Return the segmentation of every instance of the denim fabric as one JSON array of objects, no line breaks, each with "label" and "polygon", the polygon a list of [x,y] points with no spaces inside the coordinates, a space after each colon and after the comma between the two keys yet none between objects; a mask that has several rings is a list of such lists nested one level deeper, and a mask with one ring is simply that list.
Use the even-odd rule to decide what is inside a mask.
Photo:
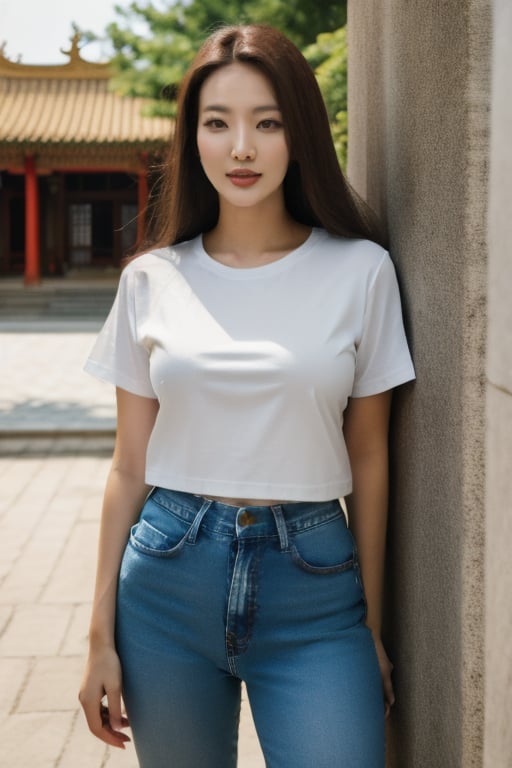
[{"label": "denim fabric", "polygon": [[240,681],[245,681],[256,727],[268,768],[384,768],[384,710],[381,680],[371,633],[364,625],[365,605],[354,542],[338,501],[239,508],[181,492],[155,489],[146,500],[139,522],[132,529],[120,572],[117,612],[117,644],[122,663],[124,696],[141,768],[232,768],[236,767],[237,735],[240,701]]}]

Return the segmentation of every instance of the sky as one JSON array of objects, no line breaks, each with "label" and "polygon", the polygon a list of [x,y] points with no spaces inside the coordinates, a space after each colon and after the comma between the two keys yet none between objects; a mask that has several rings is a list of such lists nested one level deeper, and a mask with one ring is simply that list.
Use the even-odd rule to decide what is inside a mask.
[{"label": "sky", "polygon": [[[60,48],[69,49],[69,41],[73,34],[72,22],[76,22],[78,26],[101,35],[108,23],[117,19],[114,10],[115,0],[0,0],[0,44],[5,43],[4,53],[10,59],[16,61],[21,55],[21,62],[28,64],[53,64],[64,63],[69,59],[60,52]],[[92,61],[103,61],[109,58],[108,46],[91,43],[83,48],[82,54],[85,59]],[[118,5],[129,5],[129,0],[117,0]]]}]

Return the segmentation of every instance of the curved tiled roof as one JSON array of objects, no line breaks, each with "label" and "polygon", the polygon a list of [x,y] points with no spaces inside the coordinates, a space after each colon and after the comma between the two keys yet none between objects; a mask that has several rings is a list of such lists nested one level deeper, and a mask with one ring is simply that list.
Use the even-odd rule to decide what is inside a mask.
[{"label": "curved tiled roof", "polygon": [[171,134],[172,121],[166,118],[145,116],[142,111],[148,100],[136,97],[120,96],[109,89],[110,65],[86,62],[79,55],[76,38],[69,53],[70,59],[66,64],[51,66],[25,65],[9,61],[0,50],[0,144],[52,144],[56,143],[87,144],[149,144],[166,142]]},{"label": "curved tiled roof", "polygon": [[35,143],[59,142],[116,143],[141,143],[168,139],[172,122],[168,119],[143,116],[142,111],[146,101],[140,98],[122,97],[108,90],[108,80],[103,79],[5,78],[0,77],[0,142]]}]

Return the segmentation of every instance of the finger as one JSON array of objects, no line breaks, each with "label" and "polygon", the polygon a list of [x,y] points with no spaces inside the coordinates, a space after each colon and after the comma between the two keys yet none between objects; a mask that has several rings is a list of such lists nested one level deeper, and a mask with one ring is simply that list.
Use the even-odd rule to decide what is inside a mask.
[{"label": "finger", "polygon": [[101,704],[98,701],[98,697],[95,695],[91,695],[87,690],[81,690],[78,697],[84,713],[90,731],[96,735],[101,731],[102,724],[101,720],[100,709]]},{"label": "finger", "polygon": [[390,679],[388,678],[384,683],[384,690],[385,710],[385,714],[386,718],[390,716],[391,708],[395,702],[395,697],[393,687]]},{"label": "finger", "polygon": [[109,721],[110,727],[115,731],[122,729],[122,717],[121,694],[121,689],[117,687],[115,688],[106,689],[106,695],[109,717]]},{"label": "finger", "polygon": [[108,745],[124,749],[124,743],[130,739],[124,734],[115,732],[111,729],[110,724],[108,710],[96,697],[91,698],[81,693],[79,697],[89,729],[96,737],[103,741]]},{"label": "finger", "polygon": [[[102,724],[103,739],[106,740],[105,735],[108,735],[108,743],[111,743],[119,747],[124,748],[125,743],[131,741],[129,736],[112,727],[112,719],[107,706],[102,704],[100,709],[100,713]],[[122,717],[122,727],[127,726],[128,722],[127,718]]]},{"label": "finger", "polygon": [[122,704],[121,689],[117,687],[106,690],[106,697],[108,704],[105,708],[108,720],[102,724],[104,728],[110,729],[112,734],[122,739],[123,743],[131,740],[126,734],[121,733],[121,728],[129,726],[128,718],[123,715],[122,708]]}]

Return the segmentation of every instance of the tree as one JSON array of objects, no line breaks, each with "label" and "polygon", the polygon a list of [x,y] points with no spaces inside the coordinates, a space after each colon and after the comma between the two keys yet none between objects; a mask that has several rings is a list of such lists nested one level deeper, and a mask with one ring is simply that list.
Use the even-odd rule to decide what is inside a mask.
[{"label": "tree", "polygon": [[[223,23],[270,23],[288,35],[301,49],[314,70],[327,105],[334,141],[340,162],[345,166],[347,146],[347,58],[345,26],[346,16],[346,0],[180,0],[174,3],[168,0],[162,0],[158,6],[155,1],[147,3],[132,2],[126,7],[115,5],[115,11],[119,18],[107,27],[106,34],[114,49],[113,63],[115,71],[111,86],[120,94],[141,96],[152,99],[147,108],[147,114],[173,116],[175,112],[175,98],[178,86],[197,49],[210,31]],[[97,39],[92,33],[81,32],[87,40]]]},{"label": "tree", "polygon": [[347,107],[347,52],[346,27],[341,27],[333,32],[329,32],[318,35],[316,42],[306,47],[302,52],[314,70],[325,101],[331,125],[331,129],[338,157],[342,167],[346,167],[347,154],[348,130]]},{"label": "tree", "polygon": [[[195,52],[210,31],[223,23],[241,23],[246,22],[269,23],[285,32],[301,49],[314,41],[319,33],[332,31],[346,22],[346,1],[334,0],[179,0],[175,3],[164,0],[160,4],[132,2],[126,7],[115,5],[115,12],[119,18],[107,27],[106,34],[114,49],[113,64],[116,72],[111,85],[119,94],[149,97],[153,101],[147,111],[151,114],[173,115],[176,90]],[[98,39],[91,32],[81,32],[86,40]]]}]

